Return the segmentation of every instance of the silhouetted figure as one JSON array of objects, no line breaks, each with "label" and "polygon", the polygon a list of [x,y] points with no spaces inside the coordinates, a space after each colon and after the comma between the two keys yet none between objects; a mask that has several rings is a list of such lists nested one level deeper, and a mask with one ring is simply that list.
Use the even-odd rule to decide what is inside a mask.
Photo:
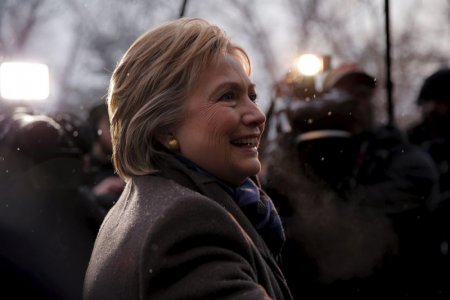
[{"label": "silhouetted figure", "polygon": [[115,172],[111,158],[112,152],[112,148],[109,117],[106,103],[100,103],[91,108],[87,121],[91,127],[94,138],[94,143],[89,155],[89,164],[90,184],[91,192],[101,212],[104,216],[115,203],[124,189],[125,183]]},{"label": "silhouetted figure", "polygon": [[279,133],[274,145],[267,145],[263,158],[267,168],[263,184],[269,194],[280,208],[280,213],[285,224],[287,240],[283,253],[283,268],[295,298],[328,296],[379,297],[390,295],[401,297],[418,292],[429,292],[429,286],[422,285],[422,280],[426,278],[427,262],[423,257],[429,253],[426,243],[427,217],[431,207],[436,203],[437,173],[428,155],[408,142],[404,134],[394,127],[375,124],[372,99],[376,88],[375,79],[354,65],[345,65],[332,72],[326,80],[324,94],[310,100],[289,98],[286,112],[290,130]]},{"label": "silhouetted figure", "polygon": [[44,299],[81,300],[83,279],[96,234],[94,208],[89,200],[79,193],[78,189],[85,180],[83,156],[88,148],[80,148],[77,140],[82,136],[75,128],[70,136],[63,127],[76,126],[72,123],[60,123],[48,116],[35,114],[27,110],[18,108],[8,117],[8,121],[1,125],[4,130],[7,126],[7,134],[2,136],[1,148],[0,215],[0,279],[4,288],[3,292],[17,299]]},{"label": "silhouetted figure", "polygon": [[408,129],[408,133],[410,141],[418,145],[428,153],[433,159],[439,172],[440,191],[438,204],[433,211],[432,221],[434,253],[433,251],[435,270],[432,275],[435,280],[439,282],[444,294],[450,294],[450,254],[449,250],[450,242],[450,68],[443,68],[436,71],[426,78],[423,83],[417,98],[417,105],[419,105],[422,111],[422,117],[420,121]]}]

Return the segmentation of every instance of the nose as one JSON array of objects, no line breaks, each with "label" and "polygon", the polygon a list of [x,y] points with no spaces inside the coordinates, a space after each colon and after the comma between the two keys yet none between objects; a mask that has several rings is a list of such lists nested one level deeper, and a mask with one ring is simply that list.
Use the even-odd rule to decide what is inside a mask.
[{"label": "nose", "polygon": [[266,118],[266,117],[263,111],[259,108],[257,104],[251,101],[247,101],[249,102],[246,106],[246,108],[242,118],[244,124],[248,126],[254,126],[258,127],[264,124],[265,124]]}]

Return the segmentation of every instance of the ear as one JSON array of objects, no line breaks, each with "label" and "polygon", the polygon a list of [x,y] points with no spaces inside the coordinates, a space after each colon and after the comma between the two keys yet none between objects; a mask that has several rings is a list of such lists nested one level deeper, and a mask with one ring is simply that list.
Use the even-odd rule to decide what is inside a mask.
[{"label": "ear", "polygon": [[162,134],[157,136],[158,141],[168,149],[172,151],[178,152],[180,150],[180,146],[178,141],[172,133],[168,133],[166,134]]}]

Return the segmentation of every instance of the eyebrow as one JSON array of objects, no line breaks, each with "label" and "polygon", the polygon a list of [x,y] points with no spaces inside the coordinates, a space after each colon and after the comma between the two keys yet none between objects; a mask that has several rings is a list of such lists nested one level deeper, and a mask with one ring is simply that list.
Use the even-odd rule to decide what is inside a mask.
[{"label": "eyebrow", "polygon": [[[213,90],[213,93],[217,93],[219,91],[226,88],[230,88],[238,91],[241,92],[243,91],[242,85],[236,82],[232,81],[227,81],[229,82],[224,82],[222,83]],[[251,82],[250,83],[248,86],[248,89],[251,90],[255,90],[256,88],[256,87],[255,83]]]}]

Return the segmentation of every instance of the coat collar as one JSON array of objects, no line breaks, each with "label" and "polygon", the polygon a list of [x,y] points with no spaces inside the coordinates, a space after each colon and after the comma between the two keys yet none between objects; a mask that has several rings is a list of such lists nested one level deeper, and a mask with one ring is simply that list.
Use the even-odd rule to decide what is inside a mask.
[{"label": "coat collar", "polygon": [[269,265],[280,278],[284,278],[280,269],[272,254],[263,240],[251,223],[228,192],[225,191],[215,179],[190,169],[172,155],[168,154],[163,154],[165,155],[164,159],[165,163],[155,175],[161,176],[173,180],[179,184],[197,192],[207,197],[216,202],[227,210],[236,220],[253,241],[255,245],[259,250],[261,254]]}]

